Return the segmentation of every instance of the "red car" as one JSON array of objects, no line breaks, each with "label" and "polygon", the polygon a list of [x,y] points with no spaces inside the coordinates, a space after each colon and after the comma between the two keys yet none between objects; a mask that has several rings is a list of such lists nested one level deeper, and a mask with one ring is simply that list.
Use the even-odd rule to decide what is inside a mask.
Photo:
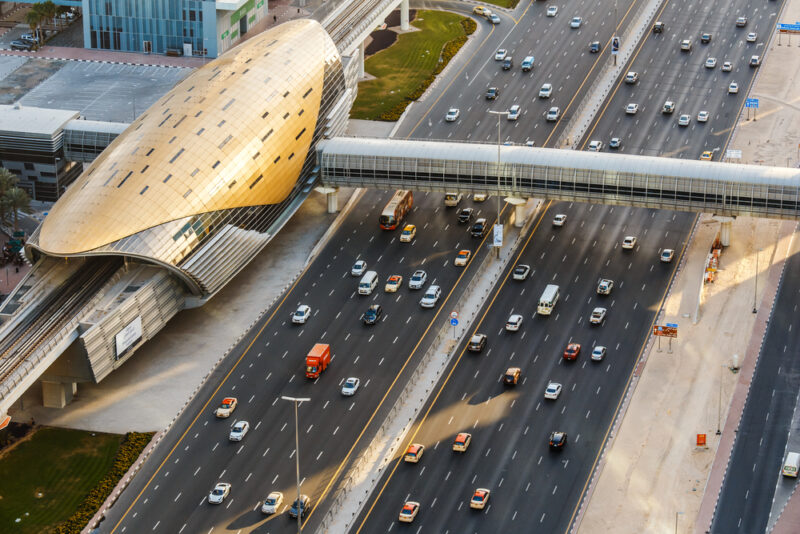
[{"label": "red car", "polygon": [[566,360],[576,360],[579,354],[581,349],[581,345],[577,343],[569,343],[566,348],[563,354],[563,358]]}]

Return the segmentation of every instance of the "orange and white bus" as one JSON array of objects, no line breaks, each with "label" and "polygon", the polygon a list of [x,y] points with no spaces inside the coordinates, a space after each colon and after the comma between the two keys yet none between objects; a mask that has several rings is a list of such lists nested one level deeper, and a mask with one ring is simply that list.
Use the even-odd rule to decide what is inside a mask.
[{"label": "orange and white bus", "polygon": [[411,191],[407,190],[397,190],[385,207],[379,219],[380,227],[385,230],[392,230],[396,229],[413,205],[413,195]]}]

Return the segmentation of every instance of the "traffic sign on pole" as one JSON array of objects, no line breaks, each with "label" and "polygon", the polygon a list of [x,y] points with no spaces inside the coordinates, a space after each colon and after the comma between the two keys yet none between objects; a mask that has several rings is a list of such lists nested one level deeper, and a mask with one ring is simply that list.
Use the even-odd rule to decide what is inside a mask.
[{"label": "traffic sign on pole", "polygon": [[759,99],[755,98],[746,98],[745,105],[746,108],[758,108],[759,106]]},{"label": "traffic sign on pole", "polygon": [[458,324],[458,320],[457,318],[453,318],[450,320],[450,324],[453,326],[457,326]]},{"label": "traffic sign on pole", "polygon": [[458,312],[456,311],[454,311],[450,313],[450,318],[453,319],[457,319],[458,317]]}]

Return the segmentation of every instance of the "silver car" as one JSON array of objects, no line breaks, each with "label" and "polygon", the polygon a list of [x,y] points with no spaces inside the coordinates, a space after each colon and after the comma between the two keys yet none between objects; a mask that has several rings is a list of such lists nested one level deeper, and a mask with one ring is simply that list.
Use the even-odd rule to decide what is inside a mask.
[{"label": "silver car", "polygon": [[435,285],[430,285],[420,301],[420,305],[424,308],[433,308],[437,303],[439,299],[441,294],[441,290],[439,286]]}]

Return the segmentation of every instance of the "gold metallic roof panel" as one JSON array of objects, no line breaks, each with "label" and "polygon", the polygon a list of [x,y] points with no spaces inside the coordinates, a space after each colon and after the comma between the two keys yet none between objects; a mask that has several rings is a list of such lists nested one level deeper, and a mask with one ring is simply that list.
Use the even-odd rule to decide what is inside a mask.
[{"label": "gold metallic roof panel", "polygon": [[191,74],[150,108],[123,133],[89,166],[52,209],[40,228],[39,247],[49,254],[66,255],[87,252],[153,227],[190,216],[231,208],[275,204],[285,199],[297,181],[319,117],[326,53],[334,45],[320,24],[312,20],[299,20],[282,24],[251,39]]}]

